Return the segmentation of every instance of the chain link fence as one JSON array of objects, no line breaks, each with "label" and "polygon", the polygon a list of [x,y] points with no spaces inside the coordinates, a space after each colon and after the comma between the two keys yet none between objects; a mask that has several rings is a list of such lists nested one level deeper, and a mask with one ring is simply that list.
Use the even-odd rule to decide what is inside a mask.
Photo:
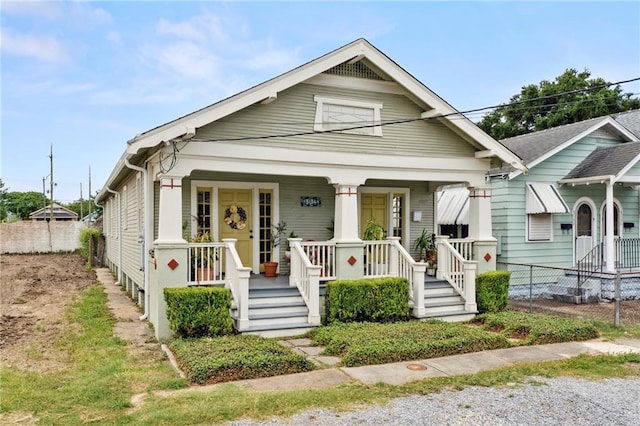
[{"label": "chain link fence", "polygon": [[530,312],[543,313],[583,319],[592,319],[619,325],[629,325],[640,324],[640,272],[618,272],[614,273],[581,271],[577,269],[548,267],[539,265],[498,262],[497,269],[511,271],[511,278],[509,292],[509,308]]}]

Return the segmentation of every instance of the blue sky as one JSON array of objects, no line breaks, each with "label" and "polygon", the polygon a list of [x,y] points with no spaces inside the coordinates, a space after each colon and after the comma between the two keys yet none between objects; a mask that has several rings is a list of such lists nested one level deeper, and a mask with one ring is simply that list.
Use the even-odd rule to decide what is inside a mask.
[{"label": "blue sky", "polygon": [[[102,187],[125,148],[126,142],[137,134],[208,105],[318,57],[362,36],[460,111],[505,103],[525,85],[553,79],[569,68],[591,71],[592,76],[614,82],[640,77],[640,2],[230,2],[14,2],[1,0],[1,161],[0,176],[10,191],[42,191],[42,179],[49,174],[49,148],[53,143],[55,198],[65,203],[79,198],[81,182],[86,199],[90,166],[93,193]],[[625,92],[640,93],[639,81],[621,86]]]}]

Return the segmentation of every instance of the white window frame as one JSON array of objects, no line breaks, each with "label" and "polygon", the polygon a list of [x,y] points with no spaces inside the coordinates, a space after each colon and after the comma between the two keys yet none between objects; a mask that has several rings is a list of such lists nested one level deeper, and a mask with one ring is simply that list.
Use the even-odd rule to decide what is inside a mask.
[{"label": "white window frame", "polygon": [[[554,218],[552,213],[532,213],[527,215],[527,229],[526,242],[553,242],[553,228]],[[540,228],[539,232],[543,232],[543,228],[546,224],[548,233],[545,237],[532,238],[532,220],[535,216],[536,219],[548,218],[548,224],[540,223],[536,224]]]},{"label": "white window frame", "polygon": [[381,115],[382,103],[335,98],[320,96],[316,95],[313,100],[317,103],[314,124],[314,131],[321,132],[325,132],[331,130],[342,133],[382,137],[382,126],[379,125],[357,129],[345,130],[337,130],[325,125],[330,123],[325,123],[323,119],[325,105],[334,105],[367,109],[373,110],[373,124],[377,123],[381,123]]}]

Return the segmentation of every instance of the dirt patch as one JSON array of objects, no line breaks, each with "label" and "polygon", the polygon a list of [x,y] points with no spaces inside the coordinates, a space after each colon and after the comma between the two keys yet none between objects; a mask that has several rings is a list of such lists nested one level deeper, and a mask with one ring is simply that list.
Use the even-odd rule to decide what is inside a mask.
[{"label": "dirt patch", "polygon": [[0,255],[0,361],[4,365],[24,370],[41,372],[64,367],[64,354],[56,348],[56,341],[63,325],[63,315],[67,306],[76,298],[80,291],[96,282],[96,273],[84,268],[84,259],[77,254],[40,254],[36,255]]},{"label": "dirt patch", "polygon": [[[568,317],[580,319],[594,319],[606,322],[613,323],[615,316],[615,303],[611,302],[591,303],[577,304],[565,303],[560,301],[545,299],[533,299],[530,304],[529,300],[510,300],[508,306],[511,309],[534,312]],[[640,324],[640,300],[625,300],[620,302],[620,321],[622,325],[635,325]]]}]

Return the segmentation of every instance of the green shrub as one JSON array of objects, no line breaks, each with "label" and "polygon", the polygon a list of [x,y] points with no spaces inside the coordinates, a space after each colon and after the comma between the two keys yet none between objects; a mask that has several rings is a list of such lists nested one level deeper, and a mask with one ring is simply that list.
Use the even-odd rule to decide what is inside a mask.
[{"label": "green shrub", "polygon": [[89,252],[90,240],[92,241],[93,255],[97,254],[98,241],[102,236],[102,232],[97,228],[92,227],[88,227],[82,229],[80,233],[80,253],[85,259],[89,260]]},{"label": "green shrub", "polygon": [[306,357],[280,345],[276,340],[249,335],[193,339],[177,339],[169,345],[176,355],[178,364],[192,382],[200,384],[207,384],[296,373],[313,370],[314,366]]},{"label": "green shrub", "polygon": [[341,280],[329,282],[326,287],[325,300],[326,323],[330,324],[334,322],[357,322],[361,321],[384,322],[402,321],[409,319],[409,285],[406,279],[392,277],[384,278],[353,280]]},{"label": "green shrub", "polygon": [[510,347],[508,339],[504,336],[456,323],[447,323],[439,321],[412,321],[408,322],[388,324],[366,323],[338,323],[310,331],[310,335],[314,344],[326,346],[324,353],[328,355],[341,356],[343,364],[350,367],[432,358],[436,357],[501,348]]},{"label": "green shrub", "polygon": [[522,339],[521,344],[526,345],[543,344],[573,341],[580,341],[597,338],[599,334],[595,326],[588,322],[572,319],[539,314],[533,314],[515,311],[506,311],[498,313],[487,313],[477,316],[474,321],[482,324],[483,329],[499,332],[508,337]]},{"label": "green shrub", "polygon": [[476,302],[479,313],[490,312],[499,312],[506,308],[508,301],[508,291],[510,280],[511,272],[505,271],[490,271],[477,275],[476,280]]},{"label": "green shrub", "polygon": [[181,287],[179,288],[164,288],[164,296],[167,306],[167,316],[170,327],[179,337],[219,336],[232,333],[233,327],[230,313],[231,301],[230,290],[222,288],[198,287]]}]

